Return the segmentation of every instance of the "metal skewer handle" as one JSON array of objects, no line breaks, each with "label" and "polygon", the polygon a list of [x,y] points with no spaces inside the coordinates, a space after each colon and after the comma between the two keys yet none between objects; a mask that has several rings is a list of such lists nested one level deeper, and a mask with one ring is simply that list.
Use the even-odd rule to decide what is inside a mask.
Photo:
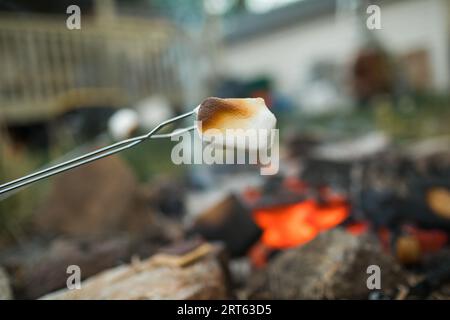
[{"label": "metal skewer handle", "polygon": [[165,121],[161,123],[153,129],[147,134],[124,140],[96,150],[81,156],[75,158],[50,167],[33,173],[7,183],[0,185],[0,195],[14,190],[43,179],[66,171],[71,169],[97,160],[117,153],[132,147],[150,138],[168,138],[195,129],[195,126],[180,129],[170,133],[156,135],[155,133],[167,125],[179,120],[186,118],[192,115],[196,112],[195,108],[194,110]]}]

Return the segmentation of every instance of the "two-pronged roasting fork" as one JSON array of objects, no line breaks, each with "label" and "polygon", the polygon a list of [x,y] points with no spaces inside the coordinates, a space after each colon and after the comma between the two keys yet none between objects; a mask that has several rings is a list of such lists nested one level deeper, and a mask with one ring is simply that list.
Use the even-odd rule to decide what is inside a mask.
[{"label": "two-pronged roasting fork", "polygon": [[94,161],[117,153],[132,147],[148,139],[167,138],[195,129],[196,127],[192,126],[177,130],[164,134],[155,134],[164,127],[177,121],[188,117],[196,113],[196,109],[165,121],[161,123],[149,132],[147,134],[124,140],[96,150],[86,154],[47,168],[25,176],[7,183],[0,185],[0,195],[9,192],[40,180],[66,171],[71,169]]},{"label": "two-pronged roasting fork", "polygon": [[[226,99],[211,97],[206,99],[199,105],[191,111],[168,120],[161,123],[148,133],[144,135],[121,141],[67,161],[61,163],[36,172],[10,182],[0,185],[0,195],[7,193],[45,178],[117,153],[132,147],[148,139],[164,138],[168,138],[197,128],[201,140],[207,142],[212,142],[216,133],[211,133],[209,129],[214,132],[237,128],[245,130],[258,130],[264,133],[268,137],[271,130],[275,128],[276,122],[276,118],[270,111],[262,98],[228,98]],[[196,120],[195,125],[181,129],[176,130],[166,134],[155,134],[164,127],[172,123],[190,116],[196,114]],[[266,148],[268,145],[259,142],[252,144],[245,144],[234,143],[236,137],[242,138],[242,134],[238,132],[231,135],[232,139],[226,139],[224,143],[220,143],[217,147],[239,148],[252,149]]]}]

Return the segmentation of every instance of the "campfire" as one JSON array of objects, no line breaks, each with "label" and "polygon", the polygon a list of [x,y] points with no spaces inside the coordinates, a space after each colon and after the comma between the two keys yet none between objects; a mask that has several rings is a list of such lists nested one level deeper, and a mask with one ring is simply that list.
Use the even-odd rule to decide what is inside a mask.
[{"label": "campfire", "polygon": [[[259,183],[236,190],[216,193],[208,206],[200,200],[188,201],[182,195],[186,191],[175,181],[155,184],[151,187],[140,186],[121,163],[108,163],[113,169],[92,165],[77,173],[62,176],[55,189],[56,193],[36,223],[37,227],[72,236],[42,244],[40,249],[41,262],[37,266],[28,256],[29,250],[37,248],[32,242],[23,251],[4,255],[3,264],[13,280],[12,286],[19,297],[71,298],[90,298],[118,296],[128,298],[176,297],[182,299],[201,298],[286,299],[386,299],[435,298],[450,296],[446,288],[450,275],[448,200],[450,187],[448,167],[421,159],[420,166],[391,155],[386,158],[379,156],[357,161],[316,158],[306,154],[295,163],[301,170],[264,177]],[[87,279],[84,290],[75,294],[68,291],[49,293],[64,286],[66,273],[60,266],[79,262]],[[104,189],[105,196],[99,199],[92,190],[85,188],[83,193],[69,192],[79,184],[78,178],[98,176],[89,186],[94,189],[108,179],[111,171],[122,174],[118,188]],[[379,266],[383,273],[383,287],[374,291],[367,287],[367,268],[372,265]],[[191,216],[192,224],[183,224],[184,205],[193,202],[200,211]],[[69,203],[86,205],[65,214],[65,221],[60,220],[60,209]],[[85,227],[85,221],[96,215],[98,223],[90,222],[91,229]],[[116,196],[123,193],[121,189],[132,190],[127,199]],[[139,287],[129,290],[138,278],[145,279]],[[114,269],[125,261],[131,261],[125,269]],[[128,232],[119,239],[114,237],[121,229]],[[109,278],[118,270],[127,276]],[[108,290],[104,291],[104,281],[111,281]],[[46,281],[47,274],[53,274],[52,281]],[[169,280],[161,282],[161,273]],[[185,290],[172,291],[181,285]],[[96,204],[103,199],[102,206]]]}]

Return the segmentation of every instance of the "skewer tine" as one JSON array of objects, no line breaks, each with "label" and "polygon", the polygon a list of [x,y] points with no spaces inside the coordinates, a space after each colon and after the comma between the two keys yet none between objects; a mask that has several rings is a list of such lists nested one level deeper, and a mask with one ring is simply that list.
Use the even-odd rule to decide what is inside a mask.
[{"label": "skewer tine", "polygon": [[195,129],[196,127],[195,125],[193,126],[181,129],[178,129],[170,133],[164,134],[156,134],[151,136],[150,138],[154,139],[163,138],[168,138],[179,135],[183,133],[188,132]]}]

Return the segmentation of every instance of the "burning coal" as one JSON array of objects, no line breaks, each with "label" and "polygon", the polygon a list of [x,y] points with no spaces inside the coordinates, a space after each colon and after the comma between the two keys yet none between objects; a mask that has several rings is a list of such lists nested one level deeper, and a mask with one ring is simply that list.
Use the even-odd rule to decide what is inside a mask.
[{"label": "burning coal", "polygon": [[324,203],[320,203],[314,199],[308,199],[294,204],[270,207],[271,208],[256,209],[253,214],[254,220],[263,230],[261,241],[270,248],[277,249],[290,248],[311,241],[322,231],[330,229],[342,223],[349,215],[349,204],[342,198],[334,196]]}]

